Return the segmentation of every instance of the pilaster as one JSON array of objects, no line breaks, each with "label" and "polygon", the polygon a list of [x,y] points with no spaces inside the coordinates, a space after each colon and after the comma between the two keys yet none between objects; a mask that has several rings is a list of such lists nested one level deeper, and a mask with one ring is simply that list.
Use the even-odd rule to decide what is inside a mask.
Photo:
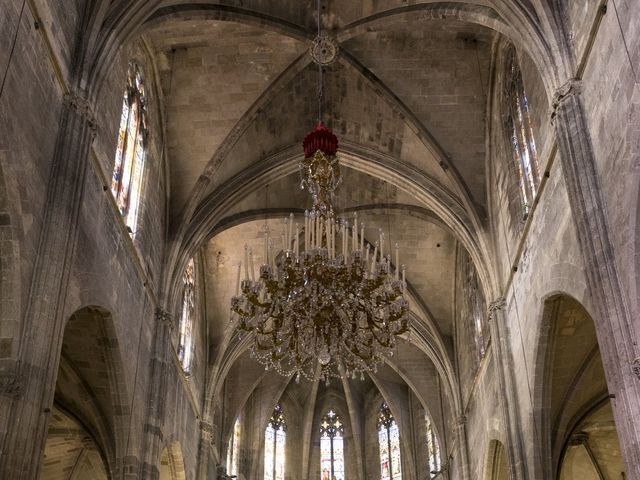
[{"label": "pilaster", "polygon": [[529,478],[526,462],[526,457],[518,411],[519,404],[516,389],[511,351],[507,340],[506,301],[504,297],[499,297],[490,303],[488,309],[494,359],[499,370],[497,375],[499,390],[504,393],[499,399],[501,415],[505,429],[506,445],[510,478],[524,480]]},{"label": "pilaster", "polygon": [[48,418],[54,395],[65,322],[63,316],[70,269],[74,255],[78,226],[78,218],[81,205],[90,145],[95,134],[96,124],[89,105],[80,92],[65,95],[61,116],[61,120],[47,190],[47,202],[27,307],[24,317],[15,371],[4,378],[0,406],[12,420],[8,424],[1,441],[0,478],[16,480],[37,478],[46,439]]},{"label": "pilaster", "polygon": [[171,365],[171,331],[173,327],[172,315],[164,309],[157,307],[154,314],[155,322],[155,330],[153,351],[149,367],[149,388],[145,418],[144,438],[142,454],[142,461],[140,467],[140,478],[157,478],[161,452],[164,444],[164,437],[163,433],[166,411],[166,394]]},{"label": "pilaster", "polygon": [[640,378],[634,374],[634,360],[640,356],[637,345],[622,283],[620,279],[607,222],[606,206],[597,170],[595,157],[581,96],[581,82],[572,78],[554,94],[552,118],[556,134],[566,185],[579,245],[585,264],[585,273],[594,311],[597,335],[610,394],[614,395],[612,404],[628,479],[640,480]]}]

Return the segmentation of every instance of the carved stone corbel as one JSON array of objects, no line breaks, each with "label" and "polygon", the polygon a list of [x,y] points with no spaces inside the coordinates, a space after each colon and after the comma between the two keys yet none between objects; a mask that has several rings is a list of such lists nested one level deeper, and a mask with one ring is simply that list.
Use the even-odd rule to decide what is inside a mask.
[{"label": "carved stone corbel", "polygon": [[203,438],[206,442],[212,445],[214,444],[215,434],[215,430],[216,430],[214,425],[205,421],[200,421],[200,427]]},{"label": "carved stone corbel", "polygon": [[455,419],[455,425],[458,427],[462,427],[466,425],[467,421],[467,419],[466,415],[461,415]]},{"label": "carved stone corbel", "polygon": [[164,325],[170,330],[172,330],[174,325],[173,324],[172,315],[168,312],[160,307],[157,307],[155,311],[155,316],[156,322],[160,322]]},{"label": "carved stone corbel", "polygon": [[558,108],[566,98],[580,93],[582,88],[582,83],[579,79],[575,78],[571,78],[562,85],[556,89],[553,96],[551,104],[551,110],[550,114],[551,122],[553,123],[556,117]]},{"label": "carved stone corbel", "polygon": [[496,312],[504,310],[506,307],[506,301],[505,297],[501,296],[489,303],[488,310],[489,315],[488,316],[489,320],[493,319],[496,313]]},{"label": "carved stone corbel", "polygon": [[0,394],[12,398],[19,398],[24,393],[25,383],[24,376],[15,371],[4,371],[0,373]]},{"label": "carved stone corbel", "polygon": [[91,133],[91,137],[95,138],[97,131],[97,121],[90,104],[86,99],[77,93],[71,92],[64,95],[64,104],[72,108],[87,121]]},{"label": "carved stone corbel", "polygon": [[633,361],[631,365],[632,367],[632,371],[636,377],[640,380],[640,356]]}]

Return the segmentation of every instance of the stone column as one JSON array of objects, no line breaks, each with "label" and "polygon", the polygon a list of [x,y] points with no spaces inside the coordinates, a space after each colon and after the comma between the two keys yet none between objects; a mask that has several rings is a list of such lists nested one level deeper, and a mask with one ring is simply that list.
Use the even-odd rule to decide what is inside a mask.
[{"label": "stone column", "polygon": [[198,453],[198,457],[197,480],[206,480],[223,478],[220,474],[220,465],[216,465],[214,472],[210,472],[209,468],[211,452],[211,447],[215,442],[216,430],[213,424],[201,420],[200,425],[200,439]]},{"label": "stone column", "polygon": [[585,271],[589,292],[593,300],[596,330],[609,390],[612,395],[612,405],[621,447],[626,466],[628,479],[640,480],[640,378],[634,374],[633,364],[638,355],[637,337],[634,338],[633,325],[616,263],[608,226],[604,198],[598,175],[595,158],[580,92],[580,82],[572,78],[554,94],[552,119],[555,129],[561,162],[579,245],[585,264]]},{"label": "stone column", "polygon": [[505,394],[498,397],[499,406],[503,423],[505,429],[506,445],[505,445],[508,458],[508,465],[510,478],[516,480],[527,480],[529,476],[526,466],[526,458],[518,412],[519,403],[516,390],[512,357],[507,337],[507,331],[505,313],[506,302],[504,297],[500,297],[489,304],[489,322],[495,363],[498,369],[497,375],[499,390]]},{"label": "stone column", "polygon": [[37,478],[47,434],[48,417],[53,401],[61,347],[66,320],[63,316],[69,276],[77,238],[78,219],[83,193],[90,146],[95,135],[95,121],[88,103],[80,94],[65,95],[61,116],[61,121],[47,189],[47,202],[27,307],[24,316],[16,366],[11,379],[2,381],[4,395],[0,397],[0,409],[4,410],[10,420],[0,442],[0,478],[16,480]]},{"label": "stone column", "polygon": [[[456,418],[454,427],[455,439],[459,454],[459,474],[461,480],[470,480],[470,469],[468,451],[466,427],[467,420],[466,416],[463,415]],[[449,470],[452,462],[449,462]]]},{"label": "stone column", "polygon": [[159,464],[163,443],[163,430],[165,421],[167,381],[171,366],[171,332],[173,328],[172,315],[158,306],[155,311],[155,330],[153,350],[149,368],[150,386],[146,405],[143,448],[141,453],[140,478],[149,479],[157,479],[159,474]]}]

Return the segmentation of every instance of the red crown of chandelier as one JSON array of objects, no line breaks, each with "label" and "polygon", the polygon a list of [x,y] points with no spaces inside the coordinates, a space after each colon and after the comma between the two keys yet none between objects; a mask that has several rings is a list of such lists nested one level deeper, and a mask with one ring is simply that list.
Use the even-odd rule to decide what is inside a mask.
[{"label": "red crown of chandelier", "polygon": [[303,141],[303,145],[305,157],[306,159],[314,155],[318,150],[329,156],[333,156],[336,154],[338,147],[338,139],[332,131],[321,122],[316,124],[312,131],[307,134]]}]

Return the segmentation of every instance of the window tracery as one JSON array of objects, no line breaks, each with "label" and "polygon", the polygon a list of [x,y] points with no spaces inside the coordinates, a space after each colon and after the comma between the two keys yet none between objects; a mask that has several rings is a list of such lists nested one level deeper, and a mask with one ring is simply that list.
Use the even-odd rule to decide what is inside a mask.
[{"label": "window tracery", "polygon": [[280,404],[277,404],[267,426],[265,434],[264,471],[264,480],[284,480],[285,468],[286,425],[284,414]]},{"label": "window tracery", "polygon": [[147,126],[147,116],[144,78],[138,65],[131,62],[124,95],[111,188],[118,210],[124,221],[132,237],[136,234],[142,183],[144,171],[148,133]]},{"label": "window tracery", "polygon": [[188,262],[183,275],[183,283],[182,306],[179,327],[179,336],[177,353],[183,369],[186,374],[190,373],[191,365],[193,354],[193,325],[194,321],[196,300],[195,289],[195,267],[193,257]]},{"label": "window tracery", "polygon": [[402,480],[402,473],[399,434],[398,426],[386,402],[383,402],[378,415],[378,436],[380,456],[381,474],[381,480]]},{"label": "window tracery", "polygon": [[321,480],[345,480],[344,455],[344,443],[343,439],[344,433],[344,425],[337,414],[333,410],[329,410],[326,415],[323,416],[320,427],[320,448],[321,470]]},{"label": "window tracery", "polygon": [[515,49],[511,48],[507,54],[505,91],[507,108],[507,128],[509,132],[511,149],[518,177],[518,182],[525,218],[528,214],[535,198],[540,179],[538,160],[530,113],[529,102],[524,87],[522,76]]}]

